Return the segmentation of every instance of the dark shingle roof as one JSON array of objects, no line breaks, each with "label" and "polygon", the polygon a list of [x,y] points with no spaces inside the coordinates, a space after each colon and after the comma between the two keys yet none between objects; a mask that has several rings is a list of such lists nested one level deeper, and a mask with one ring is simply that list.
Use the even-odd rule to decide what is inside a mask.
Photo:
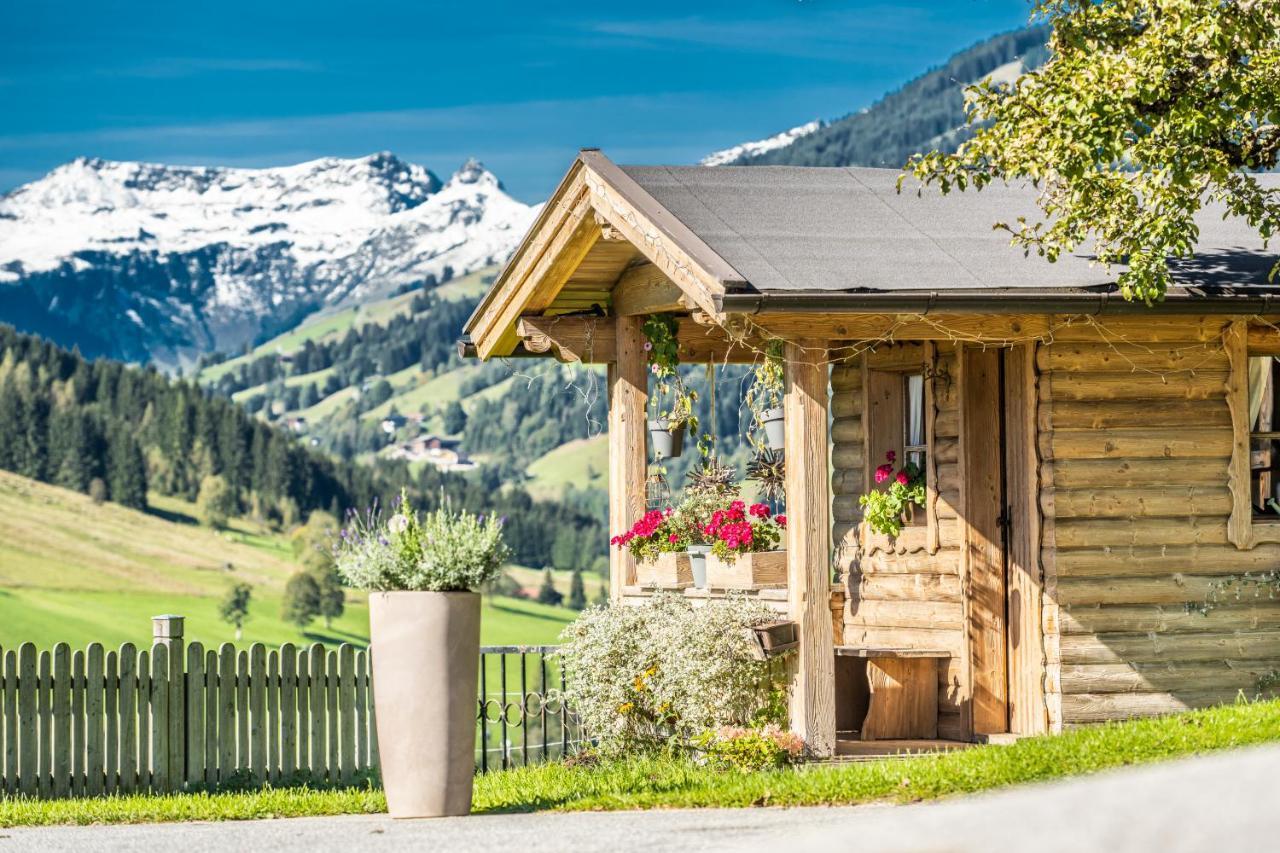
[{"label": "dark shingle roof", "polygon": [[[992,228],[997,221],[1014,223],[1021,214],[1033,221],[1038,215],[1033,187],[1000,185],[943,196],[933,187],[918,195],[911,180],[897,193],[898,170],[863,168],[621,166],[622,171],[708,245],[759,292],[945,292],[1113,291],[1115,275],[1091,264],[1085,251],[1052,263],[1010,245],[1009,234]],[[1222,220],[1220,210],[1206,209],[1198,220],[1201,229],[1196,260],[1175,265],[1173,292],[1222,294],[1266,291],[1268,274],[1277,256],[1264,250],[1260,237],[1240,219]],[[1269,174],[1260,178],[1268,187],[1280,186],[1280,178]]]}]

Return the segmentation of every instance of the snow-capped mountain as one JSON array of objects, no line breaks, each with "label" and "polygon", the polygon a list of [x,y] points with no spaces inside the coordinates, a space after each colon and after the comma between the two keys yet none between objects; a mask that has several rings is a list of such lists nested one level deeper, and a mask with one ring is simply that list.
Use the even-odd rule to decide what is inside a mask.
[{"label": "snow-capped mountain", "polygon": [[382,294],[404,284],[462,274],[506,259],[529,226],[537,210],[508,196],[495,176],[473,159],[445,182],[425,168],[384,153],[356,159],[327,158],[282,168],[256,169],[193,167],[78,159],[0,198],[0,320],[81,348],[87,354],[176,364],[212,350],[227,351],[286,329],[317,308]]},{"label": "snow-capped mountain", "polygon": [[765,139],[747,142],[711,153],[699,161],[702,166],[717,166],[735,163],[747,158],[790,145],[798,139],[816,132],[825,126],[825,122],[817,119]]}]

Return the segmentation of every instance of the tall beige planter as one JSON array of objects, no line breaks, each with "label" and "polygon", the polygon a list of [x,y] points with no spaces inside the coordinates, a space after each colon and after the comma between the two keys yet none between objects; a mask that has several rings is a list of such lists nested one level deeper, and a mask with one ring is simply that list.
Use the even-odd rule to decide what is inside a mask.
[{"label": "tall beige planter", "polygon": [[382,776],[389,812],[395,818],[437,817],[470,813],[474,767],[480,632],[481,595],[471,592],[401,592],[370,592],[369,599],[374,698]]}]

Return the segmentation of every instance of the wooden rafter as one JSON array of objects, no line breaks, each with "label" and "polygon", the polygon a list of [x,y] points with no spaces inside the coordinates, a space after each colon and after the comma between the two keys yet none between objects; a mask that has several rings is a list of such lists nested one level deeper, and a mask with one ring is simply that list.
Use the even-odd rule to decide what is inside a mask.
[{"label": "wooden rafter", "polygon": [[[572,316],[526,316],[519,321],[518,334],[527,352],[548,354],[562,361],[593,363],[609,363],[616,360],[617,354],[613,344],[616,326],[623,318]],[[699,325],[686,320],[679,323],[678,335],[680,359],[686,363],[751,363],[757,359],[760,343],[731,339],[720,327]]]},{"label": "wooden rafter", "polygon": [[652,263],[647,262],[629,268],[622,273],[612,291],[612,312],[618,316],[642,315],[665,312],[683,312],[688,310],[690,301],[683,291]]}]

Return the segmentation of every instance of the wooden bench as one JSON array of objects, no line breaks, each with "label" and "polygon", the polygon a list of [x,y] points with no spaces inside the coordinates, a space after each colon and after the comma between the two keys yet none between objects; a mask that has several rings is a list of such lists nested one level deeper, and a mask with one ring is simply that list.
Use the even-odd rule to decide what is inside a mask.
[{"label": "wooden bench", "polygon": [[837,656],[865,659],[869,692],[868,712],[860,728],[860,740],[931,739],[937,738],[938,684],[938,662],[952,657],[949,652],[939,650],[837,646],[835,652]]}]

